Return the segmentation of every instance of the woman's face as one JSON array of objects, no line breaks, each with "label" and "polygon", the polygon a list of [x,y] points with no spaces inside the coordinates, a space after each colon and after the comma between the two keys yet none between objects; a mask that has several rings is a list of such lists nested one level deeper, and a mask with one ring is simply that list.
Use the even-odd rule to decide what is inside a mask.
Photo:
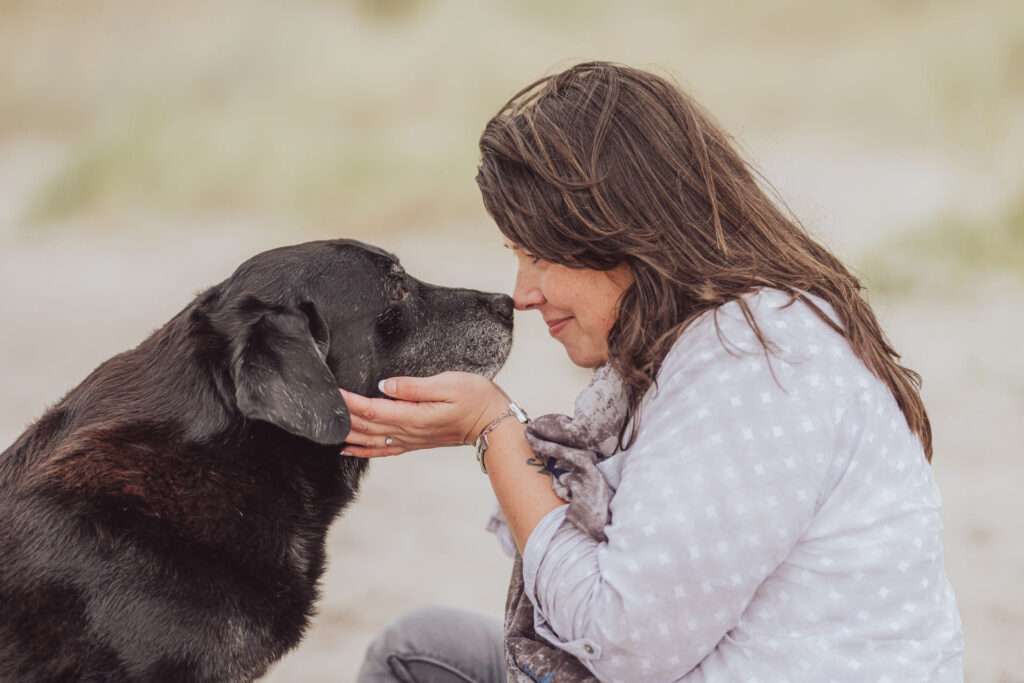
[{"label": "woman's face", "polygon": [[633,283],[633,273],[627,265],[622,264],[609,271],[586,269],[574,269],[540,259],[512,245],[507,245],[515,254],[518,264],[517,274],[513,297],[517,310],[537,310],[548,325],[549,333],[565,347],[571,361],[580,367],[596,367],[607,361],[608,351],[607,343],[608,335],[617,317],[618,304],[622,294]]}]

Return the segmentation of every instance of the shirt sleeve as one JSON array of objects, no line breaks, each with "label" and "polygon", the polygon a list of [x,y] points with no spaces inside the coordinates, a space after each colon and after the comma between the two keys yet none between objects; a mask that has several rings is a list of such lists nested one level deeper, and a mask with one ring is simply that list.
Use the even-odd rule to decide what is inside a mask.
[{"label": "shirt sleeve", "polygon": [[763,331],[776,343],[775,354],[766,355],[735,304],[726,305],[685,332],[665,360],[657,382],[642,408],[637,439],[625,456],[621,480],[611,503],[611,522],[606,528],[607,542],[598,543],[565,521],[561,508],[547,516],[524,549],[524,585],[535,606],[537,631],[574,655],[602,680],[676,680],[697,666],[739,620],[761,583],[785,559],[811,522],[827,479],[845,394],[830,382],[828,354],[818,352],[823,335],[842,340],[801,305],[755,311]]}]

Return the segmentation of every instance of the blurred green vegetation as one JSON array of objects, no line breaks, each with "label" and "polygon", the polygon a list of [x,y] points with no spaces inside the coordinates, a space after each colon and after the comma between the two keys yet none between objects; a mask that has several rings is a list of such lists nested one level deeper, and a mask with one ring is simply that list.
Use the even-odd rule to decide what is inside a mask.
[{"label": "blurred green vegetation", "polygon": [[[133,212],[179,215],[214,212],[268,213],[324,233],[379,231],[480,220],[483,216],[474,182],[477,138],[486,119],[516,90],[539,76],[583,59],[610,59],[670,73],[700,98],[744,142],[771,142],[809,131],[867,148],[935,150],[952,162],[1024,179],[1024,49],[1024,3],[1007,0],[867,0],[862,2],[670,0],[480,3],[469,0],[184,0],[175,4],[146,0],[0,0],[0,157],[6,140],[42,139],[62,150],[56,170],[40,182],[17,218],[19,231],[61,230],[81,219],[98,226],[108,216]],[[906,249],[957,239],[979,244],[953,252],[1007,259],[1002,243],[1001,221],[938,227],[943,239],[907,240]]]},{"label": "blurred green vegetation", "polygon": [[1014,201],[991,217],[976,219],[953,216],[908,232],[885,244],[872,249],[863,260],[861,269],[872,292],[885,294],[917,292],[926,288],[935,293],[946,295],[965,288],[970,281],[986,277],[1024,281],[1024,188]]}]

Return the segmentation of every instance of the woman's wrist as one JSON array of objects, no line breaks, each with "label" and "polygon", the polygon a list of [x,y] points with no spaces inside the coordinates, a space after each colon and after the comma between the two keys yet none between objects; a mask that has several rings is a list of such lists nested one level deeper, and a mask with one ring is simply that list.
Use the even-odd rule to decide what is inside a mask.
[{"label": "woman's wrist", "polygon": [[513,418],[502,422],[488,435],[490,446],[484,455],[486,471],[519,552],[523,552],[526,542],[536,525],[552,510],[566,503],[552,489],[551,477],[545,472],[538,469],[532,464],[536,457],[525,437],[526,425]]},{"label": "woman's wrist", "polygon": [[477,443],[484,431],[488,429],[501,414],[508,410],[508,407],[511,402],[508,396],[496,385],[493,385],[496,391],[480,414],[475,424],[470,432],[470,436],[472,440],[467,442],[473,444]]}]

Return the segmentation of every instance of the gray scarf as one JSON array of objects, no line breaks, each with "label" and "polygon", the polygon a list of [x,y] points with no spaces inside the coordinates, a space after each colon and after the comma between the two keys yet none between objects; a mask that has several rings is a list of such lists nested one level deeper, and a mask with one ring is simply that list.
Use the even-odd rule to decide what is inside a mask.
[{"label": "gray scarf", "polygon": [[[603,529],[609,521],[609,504],[614,493],[596,464],[613,454],[617,448],[619,432],[625,415],[626,403],[624,385],[609,364],[598,369],[589,385],[576,399],[574,417],[558,414],[549,414],[537,418],[527,427],[526,438],[538,458],[551,474],[553,490],[570,505],[565,518],[583,533],[598,541],[607,540]],[[549,643],[534,631],[534,607],[524,592],[521,556],[517,553],[510,583],[505,613],[505,652],[510,681],[554,683],[596,680],[577,658]]]}]

